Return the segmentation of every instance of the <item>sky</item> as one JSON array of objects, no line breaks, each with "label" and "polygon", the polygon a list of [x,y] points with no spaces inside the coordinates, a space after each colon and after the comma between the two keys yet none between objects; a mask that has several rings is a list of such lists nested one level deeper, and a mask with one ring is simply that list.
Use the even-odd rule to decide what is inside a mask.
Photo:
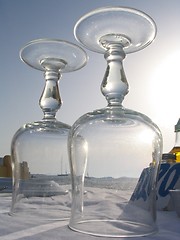
[{"label": "sky", "polygon": [[[73,34],[73,29],[76,22],[82,15],[96,8],[107,6],[123,6],[136,8],[146,13],[152,17],[156,23],[158,29],[156,38],[154,42],[146,48],[138,52],[127,55],[124,64],[125,71],[130,87],[129,93],[126,97],[123,103],[124,107],[132,109],[143,113],[151,118],[159,127],[162,133],[164,142],[163,152],[169,152],[174,144],[175,139],[174,126],[180,116],[179,97],[180,81],[179,70],[180,42],[180,0],[174,0],[66,0],[0,0],[0,71],[1,75],[0,80],[0,106],[1,114],[0,131],[0,157],[10,153],[11,140],[14,134],[24,123],[31,122],[42,119],[43,115],[38,103],[40,97],[44,86],[44,82],[43,73],[28,66],[22,62],[19,57],[19,51],[26,43],[32,40],[42,38],[49,38],[65,40],[78,44]],[[70,73],[64,73],[59,83],[61,96],[63,104],[57,115],[57,119],[63,122],[71,125],[83,114],[96,109],[106,107],[106,101],[100,91],[100,86],[105,72],[106,64],[103,55],[86,50],[89,57],[87,65],[83,68],[77,71]]]}]

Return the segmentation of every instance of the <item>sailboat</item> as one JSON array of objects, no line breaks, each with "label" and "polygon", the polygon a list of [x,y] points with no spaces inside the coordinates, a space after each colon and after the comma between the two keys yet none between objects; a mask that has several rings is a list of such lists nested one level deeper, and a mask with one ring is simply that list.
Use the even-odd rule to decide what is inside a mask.
[{"label": "sailboat", "polygon": [[61,174],[58,174],[58,176],[68,176],[69,175],[67,171],[67,166],[64,168],[66,169],[64,173],[63,172],[63,156],[61,159]]}]

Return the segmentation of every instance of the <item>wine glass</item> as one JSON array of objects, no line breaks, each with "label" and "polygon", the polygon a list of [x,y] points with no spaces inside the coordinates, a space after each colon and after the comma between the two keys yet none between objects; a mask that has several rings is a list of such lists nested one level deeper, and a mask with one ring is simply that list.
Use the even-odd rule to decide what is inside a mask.
[{"label": "wine glass", "polygon": [[32,217],[36,217],[44,219],[63,219],[70,216],[71,195],[70,192],[70,178],[69,163],[67,151],[67,138],[70,127],[69,125],[58,121],[56,118],[56,114],[62,104],[58,84],[60,78],[63,73],[74,71],[80,69],[86,64],[87,58],[85,51],[76,45],[67,41],[51,39],[38,39],[28,43],[21,49],[20,54],[21,60],[30,66],[36,69],[44,72],[45,84],[43,92],[40,98],[39,103],[44,115],[43,119],[32,123],[28,123],[21,127],[15,134],[12,140],[11,150],[13,170],[13,186],[12,203],[10,215]]},{"label": "wine glass", "polygon": [[127,53],[138,51],[149,45],[155,37],[156,33],[156,26],[153,20],[149,16],[142,12],[132,8],[116,7],[104,7],[88,13],[79,19],[74,28],[75,37],[83,46],[92,51],[104,54],[107,63],[107,67],[103,81],[101,85],[101,91],[107,101],[107,106],[84,115],[75,122],[70,130],[68,143],[72,177],[72,207],[69,227],[73,230],[92,235],[108,237],[134,237],[148,235],[157,232],[156,217],[156,180],[162,152],[162,137],[159,128],[145,115],[135,111],[123,107],[122,102],[129,89],[128,84],[123,67],[123,60]]}]

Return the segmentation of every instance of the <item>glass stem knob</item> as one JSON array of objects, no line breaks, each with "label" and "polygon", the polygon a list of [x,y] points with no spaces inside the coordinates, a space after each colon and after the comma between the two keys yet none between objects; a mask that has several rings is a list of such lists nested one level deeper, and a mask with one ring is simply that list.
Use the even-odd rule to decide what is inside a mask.
[{"label": "glass stem knob", "polygon": [[63,60],[59,59],[52,59],[48,58],[41,61],[41,65],[44,67],[45,71],[44,75],[45,79],[46,80],[44,89],[39,101],[39,104],[44,114],[44,119],[55,119],[56,113],[60,108],[62,104],[61,98],[60,96],[58,84],[60,77],[61,79],[61,74],[60,70],[64,68],[66,64]]},{"label": "glass stem knob", "polygon": [[107,66],[103,81],[101,85],[101,91],[102,93],[106,98],[108,102],[108,105],[121,105],[122,101],[123,101],[124,97],[128,92],[129,87],[128,84],[123,67],[123,63],[122,62],[125,57],[125,52],[123,51],[123,47],[120,43],[115,43],[103,42],[102,44],[107,50],[104,55],[105,58],[107,62]]}]

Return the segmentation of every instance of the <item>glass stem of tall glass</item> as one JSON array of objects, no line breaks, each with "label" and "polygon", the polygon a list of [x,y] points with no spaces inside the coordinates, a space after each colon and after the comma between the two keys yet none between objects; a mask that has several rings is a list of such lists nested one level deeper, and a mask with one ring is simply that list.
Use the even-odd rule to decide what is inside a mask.
[{"label": "glass stem of tall glass", "polygon": [[128,84],[123,67],[123,63],[122,62],[125,57],[125,52],[124,54],[123,47],[124,47],[122,44],[114,43],[103,42],[102,45],[108,49],[104,55],[104,56],[107,62],[107,66],[105,74],[103,81],[101,85],[101,91],[102,93],[106,98],[108,102],[108,106],[122,106],[122,101],[124,100],[124,96],[128,93],[128,88],[129,88]]},{"label": "glass stem of tall glass", "polygon": [[65,68],[66,63],[64,61],[57,59],[44,59],[46,60],[42,60],[41,65],[44,67],[45,71],[44,76],[46,81],[45,85],[44,90],[39,101],[39,104],[44,114],[44,116],[43,120],[55,120],[56,112],[58,111],[62,104],[59,92],[58,82],[61,77],[61,69]]}]

